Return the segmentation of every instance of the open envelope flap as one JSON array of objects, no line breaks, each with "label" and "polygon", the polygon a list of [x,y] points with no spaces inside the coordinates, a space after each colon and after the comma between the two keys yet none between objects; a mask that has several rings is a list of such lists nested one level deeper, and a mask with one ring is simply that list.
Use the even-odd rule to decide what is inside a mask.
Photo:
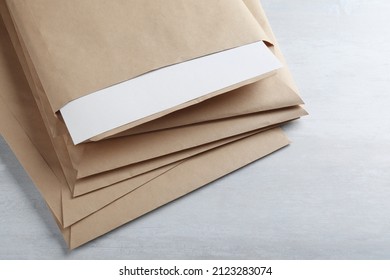
[{"label": "open envelope flap", "polygon": [[57,111],[70,101],[85,95],[130,79],[155,69],[262,40],[267,40],[264,33],[242,1],[232,0],[219,1],[213,0],[118,0],[114,1],[102,0],[70,0],[66,1],[56,0],[5,0],[23,39],[50,101],[53,111]]}]

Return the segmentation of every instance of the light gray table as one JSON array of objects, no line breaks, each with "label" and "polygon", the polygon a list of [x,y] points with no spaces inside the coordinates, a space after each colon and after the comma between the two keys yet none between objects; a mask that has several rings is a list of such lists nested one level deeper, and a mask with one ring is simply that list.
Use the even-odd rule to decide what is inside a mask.
[{"label": "light gray table", "polygon": [[14,156],[1,138],[0,143],[0,259],[86,259],[195,259],[248,259],[390,259],[390,0],[264,0],[263,3],[311,115],[284,128],[293,142],[291,146],[263,160],[259,161],[84,246],[69,253],[42,199]]}]

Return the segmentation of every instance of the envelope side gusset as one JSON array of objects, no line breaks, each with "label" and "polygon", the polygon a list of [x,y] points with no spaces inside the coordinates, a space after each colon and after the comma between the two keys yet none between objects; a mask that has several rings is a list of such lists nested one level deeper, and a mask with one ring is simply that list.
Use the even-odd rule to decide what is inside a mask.
[{"label": "envelope side gusset", "polygon": [[262,40],[268,41],[265,34],[242,1],[230,0],[221,1],[191,0],[184,1],[170,0],[146,0],[124,1],[86,0],[82,1],[74,0],[63,1],[43,0],[28,1],[24,0],[7,1],[10,11],[19,28],[52,107],[53,111],[57,111],[70,101],[127,80],[156,69]]}]

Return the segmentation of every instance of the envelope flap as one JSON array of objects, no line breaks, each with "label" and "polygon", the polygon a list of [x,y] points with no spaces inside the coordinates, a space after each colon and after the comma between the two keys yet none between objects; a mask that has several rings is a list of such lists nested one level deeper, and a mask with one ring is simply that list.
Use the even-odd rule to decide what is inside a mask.
[{"label": "envelope flap", "polygon": [[53,111],[57,111],[68,102],[77,98],[135,77],[155,69],[189,60],[198,57],[266,39],[264,33],[242,1],[230,0],[219,1],[193,0],[180,1],[174,0],[118,0],[114,1],[102,0],[70,0],[66,1],[54,0],[16,0],[7,2],[11,14],[23,38],[50,101]]}]

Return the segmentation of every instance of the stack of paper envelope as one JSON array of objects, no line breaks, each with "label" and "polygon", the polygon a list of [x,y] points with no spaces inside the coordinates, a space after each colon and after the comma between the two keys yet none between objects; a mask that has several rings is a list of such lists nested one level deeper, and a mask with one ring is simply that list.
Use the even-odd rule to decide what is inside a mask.
[{"label": "stack of paper envelope", "polygon": [[0,45],[0,129],[3,136],[44,197],[70,248],[75,248],[103,234],[273,152],[289,144],[279,125],[306,115],[296,88],[262,8],[257,0],[66,0],[1,0]]}]

